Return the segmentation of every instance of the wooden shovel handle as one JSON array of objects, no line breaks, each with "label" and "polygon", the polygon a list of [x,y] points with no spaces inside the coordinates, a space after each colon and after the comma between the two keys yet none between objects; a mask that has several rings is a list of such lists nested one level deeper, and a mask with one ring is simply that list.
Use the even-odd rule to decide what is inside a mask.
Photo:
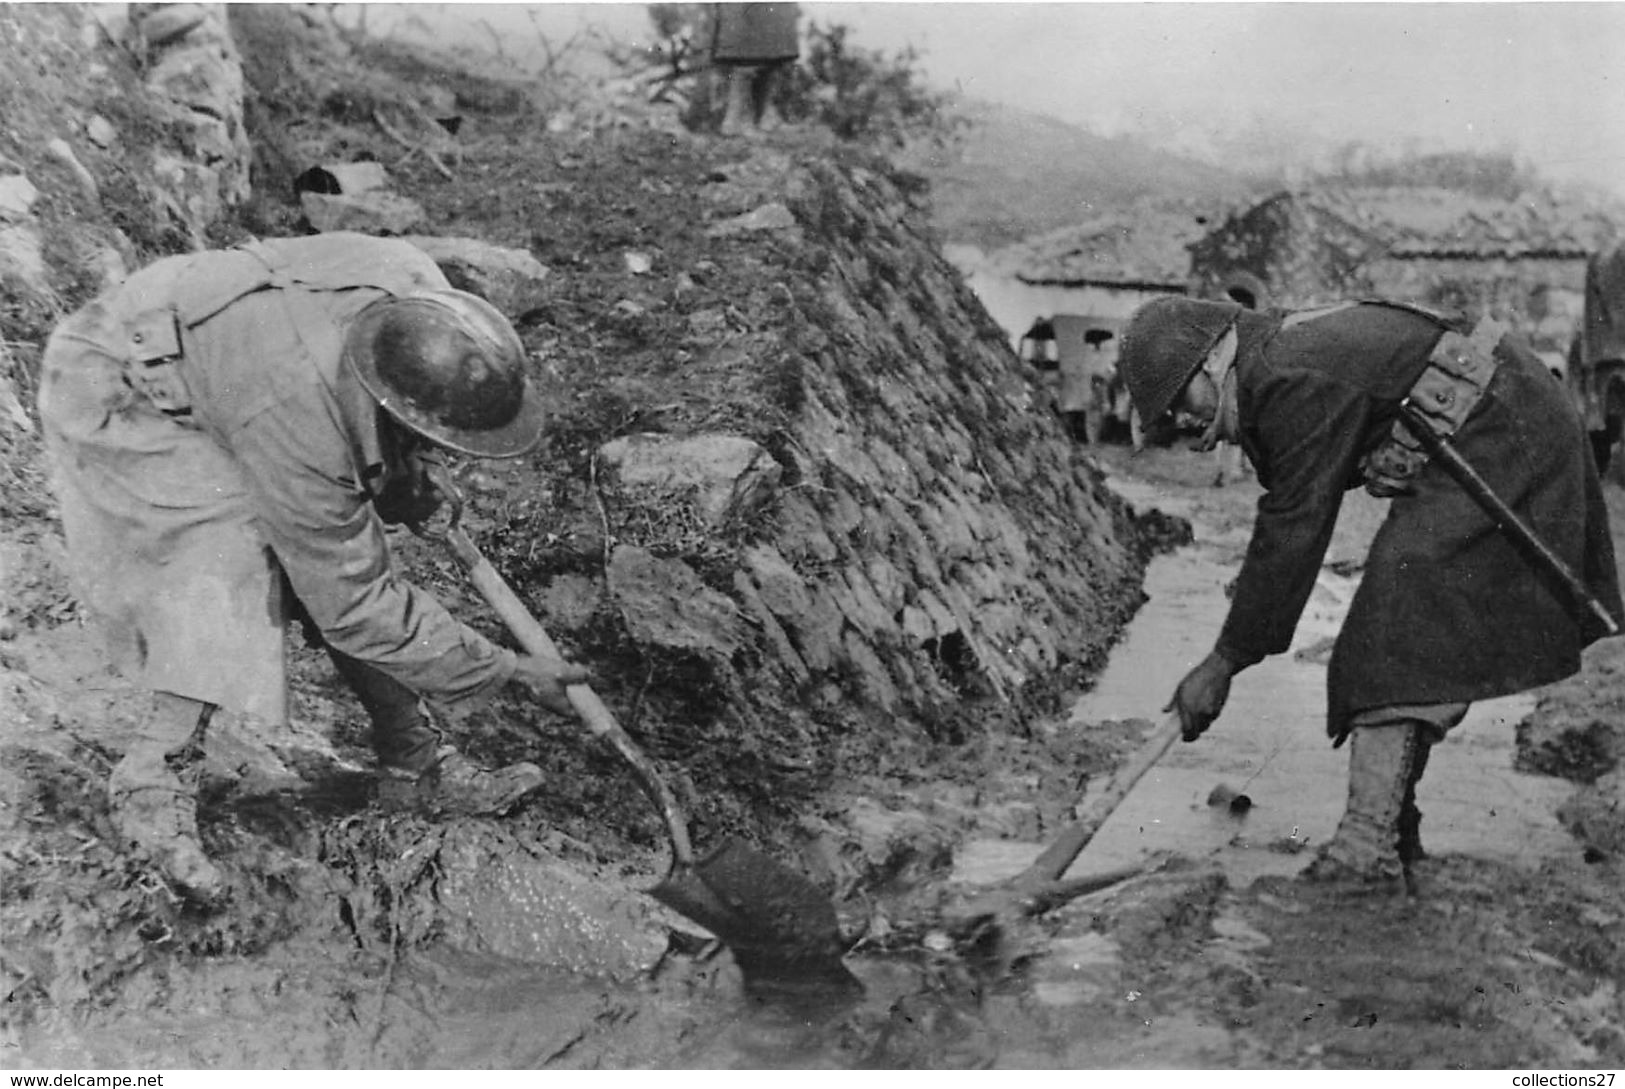
[{"label": "wooden shovel handle", "polygon": [[1061,834],[1017,880],[1021,886],[1052,883],[1059,880],[1077,857],[1137,783],[1181,735],[1182,727],[1178,712],[1170,712],[1163,722],[1125,764],[1118,768],[1102,792],[1090,802],[1084,813]]},{"label": "wooden shovel handle", "polygon": [[[537,657],[562,658],[557,646],[512,589],[462,529],[454,527],[445,533],[445,539],[475,587],[508,628],[526,653]],[[589,686],[573,685],[566,688],[566,694],[590,732],[595,736],[607,737],[620,727],[607,707]]]},{"label": "wooden shovel handle", "polygon": [[[692,866],[693,854],[686,825],[673,793],[644,753],[618,723],[608,708],[588,685],[567,685],[565,694],[590,733],[608,741],[631,766],[667,825],[678,867]],[[462,529],[454,525],[443,533],[443,539],[473,584],[528,654],[539,657],[562,658],[556,645],[521,600]]]}]

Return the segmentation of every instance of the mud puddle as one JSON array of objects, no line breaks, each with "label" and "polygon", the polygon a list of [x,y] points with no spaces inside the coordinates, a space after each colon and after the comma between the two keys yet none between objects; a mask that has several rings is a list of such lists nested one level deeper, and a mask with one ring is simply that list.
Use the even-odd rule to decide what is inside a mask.
[{"label": "mud puddle", "polygon": [[[24,1065],[58,1067],[306,1067],[720,1069],[1245,1067],[1263,1065],[1359,1065],[1363,1051],[1340,1057],[1347,1025],[1310,1039],[1302,1025],[1337,994],[1363,995],[1391,969],[1385,962],[1340,972],[1317,928],[1327,908],[1269,882],[1299,871],[1334,829],[1344,798],[1346,751],[1331,750],[1322,726],[1326,653],[1358,578],[1327,569],[1302,620],[1294,649],[1238,677],[1224,718],[1198,744],[1176,745],[1140,783],[1072,867],[1073,876],[1167,859],[1157,872],[1083,899],[1034,923],[988,962],[931,942],[881,956],[868,946],[848,958],[862,994],[753,994],[724,951],[708,956],[691,947],[665,957],[655,971],[617,982],[444,944],[398,950],[350,975],[355,963],[293,947],[256,961],[205,963],[167,976],[155,1002],[128,993],[122,1006],[77,1023],[47,1017],[14,1043]],[[1579,849],[1551,816],[1571,785],[1513,771],[1513,727],[1533,706],[1529,696],[1482,703],[1436,752],[1419,794],[1429,849],[1448,859],[1434,881],[1474,888],[1507,866],[1531,889],[1542,887],[1541,861],[1573,857]],[[1062,729],[1086,731],[1110,720],[1156,721],[1178,678],[1206,652],[1222,621],[1246,531],[1208,524],[1173,495],[1125,479],[1112,482],[1134,505],[1191,517],[1197,543],[1152,561],[1143,606],[1093,689],[1076,704]],[[1044,844],[1024,839],[969,839],[955,848],[952,882],[995,885],[1026,867]],[[1518,969],[1517,988],[1574,977],[1570,960],[1609,965],[1611,946],[1557,947]],[[1453,985],[1460,967],[1421,944],[1398,961],[1437,964],[1436,990]],[[1254,805],[1243,815],[1207,801],[1219,784],[1247,794]],[[1574,986],[1561,1000],[1606,1003],[1614,993]],[[1486,949],[1506,943],[1503,921],[1480,925]],[[1396,1000],[1378,1011],[1402,1024],[1420,1023]],[[1289,988],[1269,985],[1271,972],[1297,971]],[[1348,948],[1364,949],[1368,939],[1354,928]],[[1401,907],[1396,918],[1437,910]]]},{"label": "mud puddle", "polygon": [[[1196,744],[1176,743],[1129,795],[1073,866],[1070,876],[1112,869],[1168,852],[1212,862],[1239,888],[1264,875],[1295,875],[1333,833],[1346,795],[1347,749],[1333,750],[1324,731],[1326,657],[1358,583],[1358,575],[1343,575],[1323,569],[1289,653],[1266,660],[1236,678],[1224,715]],[[1149,599],[1127,629],[1095,687],[1074,706],[1068,725],[1079,730],[1113,718],[1157,721],[1178,680],[1209,651],[1229,608],[1224,587],[1235,576],[1246,532],[1203,527],[1191,505],[1135,480],[1113,477],[1111,486],[1136,506],[1192,518],[1196,544],[1152,561],[1145,586]],[[1535,696],[1522,694],[1474,705],[1466,720],[1437,747],[1418,794],[1428,849],[1534,868],[1546,859],[1578,853],[1578,847],[1553,815],[1573,786],[1556,778],[1514,772],[1514,727],[1534,709]],[[1001,881],[1029,864],[1038,849],[1002,841],[968,843],[959,856],[957,878],[972,884]],[[1215,787],[1247,796],[1252,805],[1239,814],[1215,797]]]}]

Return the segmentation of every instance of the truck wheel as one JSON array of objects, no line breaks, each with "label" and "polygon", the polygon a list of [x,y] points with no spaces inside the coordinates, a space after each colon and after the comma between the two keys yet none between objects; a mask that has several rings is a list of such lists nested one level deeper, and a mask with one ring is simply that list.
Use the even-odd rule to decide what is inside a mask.
[{"label": "truck wheel", "polygon": [[1606,430],[1600,431],[1588,431],[1587,433],[1596,466],[1599,474],[1606,476],[1611,460],[1613,441]]},{"label": "truck wheel", "polygon": [[1625,432],[1625,406],[1620,395],[1625,392],[1616,381],[1610,383],[1606,405],[1603,430],[1591,433],[1594,454],[1596,458],[1599,474],[1616,484],[1625,485],[1625,451],[1621,451],[1621,439]]},{"label": "truck wheel", "polygon": [[1625,488],[1625,445],[1618,436],[1617,430],[1609,432],[1610,438],[1607,443],[1599,470],[1604,479]]},{"label": "truck wheel", "polygon": [[1082,415],[1082,430],[1084,440],[1090,445],[1097,445],[1101,443],[1104,432],[1105,413],[1102,409],[1096,407],[1086,410]]},{"label": "truck wheel", "polygon": [[1625,418],[1609,416],[1603,430],[1589,432],[1594,456],[1600,477],[1625,488],[1625,442],[1621,442],[1625,430]]}]

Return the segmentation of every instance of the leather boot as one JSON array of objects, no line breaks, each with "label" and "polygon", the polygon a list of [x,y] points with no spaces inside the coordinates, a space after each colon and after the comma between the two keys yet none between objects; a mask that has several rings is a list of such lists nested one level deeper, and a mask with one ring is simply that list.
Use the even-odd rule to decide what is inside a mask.
[{"label": "leather boot", "polygon": [[433,761],[424,769],[386,768],[379,794],[386,805],[414,809],[434,815],[477,816],[500,816],[545,783],[545,775],[534,763],[522,762],[491,770],[479,766],[448,744],[438,750]]},{"label": "leather boot", "polygon": [[756,127],[763,132],[771,132],[783,127],[785,123],[774,102],[774,90],[783,66],[777,62],[759,66],[755,69],[751,81],[751,96]]},{"label": "leather boot", "polygon": [[753,71],[749,66],[732,65],[727,68],[726,81],[726,98],[724,115],[719,127],[720,134],[727,136],[743,135],[755,129],[756,121],[752,91],[752,79]]},{"label": "leather boot", "polygon": [[1306,879],[1319,882],[1347,882],[1376,885],[1399,884],[1405,873],[1398,851],[1399,821],[1414,762],[1418,732],[1412,724],[1402,724],[1354,728],[1351,742],[1348,803],[1334,836],[1305,871]]},{"label": "leather boot", "polygon": [[1425,772],[1432,745],[1418,728],[1412,766],[1407,783],[1397,827],[1398,836],[1397,851],[1402,863],[1408,868],[1414,863],[1428,857],[1420,838],[1420,823],[1422,814],[1416,804],[1416,788]]},{"label": "leather boot", "polygon": [[145,853],[184,896],[206,905],[221,898],[227,883],[221,871],[210,862],[201,847],[196,818],[196,763],[200,757],[203,734],[214,706],[166,693],[155,693],[124,756],[109,775],[108,790],[112,823],[121,837]]},{"label": "leather boot", "polygon": [[443,742],[441,734],[433,725],[421,698],[413,691],[376,668],[329,647],[327,653],[336,670],[367,712],[372,727],[370,740],[381,767],[416,771],[430,766]]},{"label": "leather boot", "polygon": [[371,739],[381,767],[380,800],[389,808],[416,809],[436,814],[493,815],[503,813],[543,784],[545,777],[538,766],[524,761],[494,771],[479,767],[446,742],[418,695],[377,669],[329,648],[329,657],[369,714],[373,727]]}]

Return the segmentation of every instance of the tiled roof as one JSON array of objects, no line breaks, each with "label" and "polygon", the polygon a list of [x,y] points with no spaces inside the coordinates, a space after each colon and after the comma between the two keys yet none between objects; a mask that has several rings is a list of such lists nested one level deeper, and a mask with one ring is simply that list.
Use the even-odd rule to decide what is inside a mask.
[{"label": "tiled roof", "polygon": [[1345,223],[1355,225],[1379,241],[1387,256],[1399,258],[1449,258],[1584,257],[1614,238],[1618,229],[1608,216],[1586,205],[1559,200],[1547,194],[1531,194],[1512,200],[1476,197],[1455,191],[1432,188],[1389,188],[1385,189],[1322,189],[1301,191],[1293,195],[1303,210],[1315,217],[1334,216]]},{"label": "tiled roof", "polygon": [[1186,247],[1207,233],[1220,218],[1216,209],[1185,201],[1148,203],[1120,212],[1114,212],[1019,243],[996,255],[1001,266],[1012,270],[1018,279],[1030,283],[1095,284],[1109,286],[1184,287],[1191,261]]}]

